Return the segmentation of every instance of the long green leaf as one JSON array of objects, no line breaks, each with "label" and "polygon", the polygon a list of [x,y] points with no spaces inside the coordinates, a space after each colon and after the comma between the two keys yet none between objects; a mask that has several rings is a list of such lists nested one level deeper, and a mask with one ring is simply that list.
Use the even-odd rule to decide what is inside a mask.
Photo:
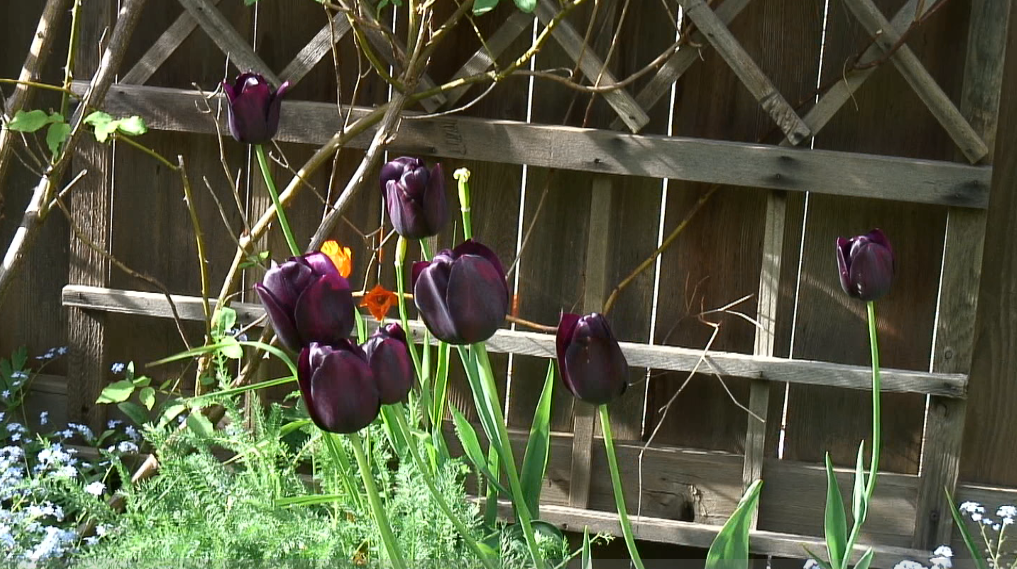
[{"label": "long green leaf", "polygon": [[285,352],[280,349],[265,343],[257,341],[242,341],[238,342],[232,338],[227,341],[198,347],[188,350],[148,363],[146,367],[155,367],[177,361],[207,354],[226,348],[228,348],[238,343],[243,346],[251,347],[265,351],[275,356],[285,363],[295,378],[298,374],[297,368],[291,359]]},{"label": "long green leaf", "polygon": [[496,476],[491,471],[487,459],[486,459],[475,430],[472,425],[453,404],[449,409],[456,427],[456,432],[467,457],[482,475],[501,492],[508,493],[499,483]]},{"label": "long green leaf", "polygon": [[341,502],[347,497],[342,494],[316,494],[310,495],[274,499],[274,506],[283,508],[309,506],[337,502]]},{"label": "long green leaf", "polygon": [[845,551],[847,547],[847,530],[846,515],[842,496],[838,485],[829,453],[827,453],[826,458],[827,486],[828,484],[825,517],[825,536],[831,564],[836,569],[844,566]]},{"label": "long green leaf", "polygon": [[949,490],[944,488],[950,507],[952,516],[955,524],[960,532],[964,543],[975,564],[977,569],[988,569],[988,566],[976,543],[965,524],[962,516]]},{"label": "long green leaf", "polygon": [[494,410],[491,406],[491,398],[487,394],[484,383],[480,377],[476,356],[464,346],[457,346],[470,386],[479,420],[491,447],[505,463],[505,453],[501,446],[501,441]]},{"label": "long green leaf", "polygon": [[749,560],[749,534],[751,527],[751,520],[756,509],[763,480],[756,480],[746,491],[735,511],[721,529],[710,548],[706,558],[705,569],[747,569]]},{"label": "long green leaf", "polygon": [[852,495],[852,510],[855,521],[855,525],[859,525],[864,521],[866,513],[867,506],[865,498],[865,480],[864,457],[864,440],[860,444],[857,456],[854,484]]},{"label": "long green leaf", "polygon": [[444,419],[446,401],[449,370],[449,359],[451,346],[444,342],[440,342],[437,351],[437,360],[434,385],[433,408],[431,412],[431,420],[433,425],[440,425]]},{"label": "long green leaf", "polygon": [[582,550],[581,565],[581,569],[593,569],[592,560],[590,536],[589,535],[589,528],[588,526],[584,528],[584,534]]},{"label": "long green leaf", "polygon": [[296,376],[288,376],[233,388],[212,392],[186,399],[191,403],[199,402],[204,400],[234,395],[250,391],[258,390],[287,384],[296,380]]},{"label": "long green leaf", "polygon": [[520,482],[527,507],[534,519],[539,519],[539,507],[540,495],[547,464],[550,446],[550,416],[555,374],[554,360],[549,360],[545,383],[535,411],[525,452],[522,466]]},{"label": "long green leaf", "polygon": [[855,569],[869,569],[871,563],[874,556],[874,551],[872,548],[868,548],[859,560],[857,564],[855,565]]}]

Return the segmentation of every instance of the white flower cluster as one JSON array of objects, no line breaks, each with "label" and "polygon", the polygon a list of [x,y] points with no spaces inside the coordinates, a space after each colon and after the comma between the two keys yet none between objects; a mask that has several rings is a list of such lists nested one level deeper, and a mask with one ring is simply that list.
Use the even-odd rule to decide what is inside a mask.
[{"label": "white flower cluster", "polygon": [[953,565],[952,559],[954,555],[952,549],[948,546],[941,544],[933,553],[929,560],[929,566],[914,560],[902,560],[895,565],[894,569],[952,569]]},{"label": "white flower cluster", "polygon": [[1017,521],[1017,507],[1010,505],[1003,505],[998,508],[994,518],[986,515],[986,510],[984,506],[976,502],[967,501],[960,504],[958,509],[963,516],[967,517],[972,521],[992,528],[993,531],[999,531],[1004,526],[1010,525]]}]

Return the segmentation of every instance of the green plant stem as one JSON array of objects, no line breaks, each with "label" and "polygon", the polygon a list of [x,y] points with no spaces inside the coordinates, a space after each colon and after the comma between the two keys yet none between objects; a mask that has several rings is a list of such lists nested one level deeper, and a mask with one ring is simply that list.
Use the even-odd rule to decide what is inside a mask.
[{"label": "green plant stem", "polygon": [[279,196],[277,189],[271,174],[268,162],[263,145],[258,144],[254,146],[257,159],[265,181],[270,196],[278,217],[280,227],[283,232],[292,256],[300,256],[302,252],[293,235],[282,205]]},{"label": "green plant stem", "polygon": [[74,0],[71,12],[71,27],[69,39],[67,56],[65,66],[65,73],[63,85],[65,91],[61,96],[60,114],[66,119],[68,111],[69,101],[69,97],[68,92],[71,91],[71,86],[73,79],[73,73],[79,41],[81,22],[80,14],[81,10],[82,0]]},{"label": "green plant stem", "polygon": [[454,176],[458,183],[458,194],[463,222],[464,238],[468,240],[472,239],[471,208],[471,197],[468,182],[470,175],[469,170],[463,168],[456,171]]},{"label": "green plant stem", "polygon": [[406,565],[401,554],[379,494],[373,478],[371,467],[367,459],[360,436],[356,432],[347,435],[351,441],[362,479],[364,483],[373,516],[381,534],[384,546],[390,561],[395,569],[406,569]]},{"label": "green plant stem", "polygon": [[503,459],[504,469],[508,478],[518,521],[521,526],[534,563],[538,569],[545,567],[538,547],[532,525],[531,516],[526,504],[507,431],[505,420],[500,404],[492,369],[484,343],[480,342],[471,346],[478,363],[477,369],[480,381],[489,400],[494,416],[494,426],[497,432],[504,455]]},{"label": "green plant stem", "polygon": [[418,381],[422,383],[424,378],[422,371],[420,358],[416,348],[416,344],[412,340],[412,334],[408,324],[408,313],[406,304],[405,289],[405,273],[404,268],[407,245],[406,239],[400,235],[397,240],[396,251],[394,266],[396,274],[396,281],[398,301],[398,308],[402,327],[407,336],[407,343]]},{"label": "green plant stem", "polygon": [[875,490],[881,450],[881,382],[876,315],[874,301],[867,301],[867,313],[871,356],[872,378],[872,450],[870,468],[863,500],[864,504],[861,515],[856,517],[846,546],[841,568],[834,569],[846,569],[849,565],[852,552],[869,509],[869,505]]},{"label": "green plant stem", "polygon": [[353,483],[349,475],[351,471],[351,465],[348,457],[344,449],[340,446],[333,433],[322,430],[322,436],[340,472],[340,478],[343,484],[351,498],[359,508],[361,504],[361,497],[359,491]]},{"label": "green plant stem", "polygon": [[627,513],[623,490],[613,440],[608,409],[607,405],[600,405],[599,410],[605,447],[610,471],[618,515],[624,538],[627,547],[632,561],[637,569],[643,569],[644,565],[638,552]]},{"label": "green plant stem", "polygon": [[403,437],[408,442],[407,446],[418,471],[421,475],[433,499],[445,515],[455,527],[466,543],[478,557],[487,569],[498,569],[492,561],[472,536],[461,520],[456,516],[438,490],[425,463],[420,456],[403,413],[398,409],[394,414]]}]

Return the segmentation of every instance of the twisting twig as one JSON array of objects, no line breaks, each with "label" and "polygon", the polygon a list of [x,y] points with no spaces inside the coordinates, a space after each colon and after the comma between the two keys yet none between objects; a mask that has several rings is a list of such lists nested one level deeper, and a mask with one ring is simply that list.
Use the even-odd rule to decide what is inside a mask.
[{"label": "twisting twig", "polygon": [[89,108],[100,104],[113,81],[121,63],[131,36],[139,20],[145,0],[125,0],[108,46],[101,59],[99,67],[72,121],[72,130],[59,156],[37,185],[16,232],[0,265],[0,303],[4,299],[18,269],[35,239],[42,222],[45,218],[56,187],[70,161],[69,157],[84,131],[84,116]]},{"label": "twisting twig", "polygon": [[207,261],[203,231],[196,208],[189,178],[187,172],[184,157],[178,154],[178,170],[183,188],[186,203],[190,216],[194,231],[199,267],[202,305],[205,325],[206,341],[211,341],[211,322],[212,316],[209,301],[209,283]]},{"label": "twisting twig", "polygon": [[[3,112],[13,118],[17,111],[25,109],[32,98],[32,90],[28,87],[39,77],[41,69],[52,48],[53,42],[60,35],[54,32],[72,0],[48,0],[40,17],[38,25],[13,93],[6,101]],[[5,188],[4,182],[9,166],[15,131],[0,128],[0,188]],[[0,191],[0,212],[3,208],[3,193]]]}]

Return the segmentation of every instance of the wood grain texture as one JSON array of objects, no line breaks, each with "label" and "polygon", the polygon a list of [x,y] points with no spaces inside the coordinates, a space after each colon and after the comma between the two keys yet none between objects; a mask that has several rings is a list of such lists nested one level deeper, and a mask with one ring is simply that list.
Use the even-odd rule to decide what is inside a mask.
[{"label": "wood grain texture", "polygon": [[[868,366],[870,357],[864,304],[846,297],[838,282],[834,244],[836,237],[859,235],[877,226],[885,231],[893,244],[897,262],[896,278],[890,294],[876,303],[882,365],[919,370],[929,369],[945,222],[945,209],[901,203],[869,201],[810,194],[801,272],[793,356]],[[897,72],[888,64],[877,70],[842,111],[834,116],[815,140],[815,147],[937,159],[954,158],[954,143]],[[826,451],[830,452],[836,465],[854,464],[860,440],[871,450],[871,397],[849,392],[792,385],[788,397],[784,457],[796,460],[821,462]],[[959,93],[964,34],[959,32],[967,17],[963,4],[946,5],[911,35],[911,46],[946,93]],[[883,447],[881,468],[888,471],[918,473],[926,399],[904,395],[883,395]],[[848,11],[830,9],[826,37],[824,72],[820,84],[843,79],[843,66],[868,47],[867,34]],[[901,1],[882,1],[878,8],[890,13]]]},{"label": "wood grain texture", "polygon": [[[130,69],[121,80],[121,83],[144,85],[152,76],[169,58],[172,54],[190,35],[198,27],[198,23],[189,12],[182,12],[167,29],[151,46],[140,59]],[[210,0],[211,6],[217,6],[222,0]]]},{"label": "wood grain texture", "polygon": [[[103,428],[107,407],[94,404],[105,383],[107,371],[107,314],[74,309],[68,312],[68,344],[69,348],[67,418],[88,425],[94,430]],[[108,174],[112,164],[112,149],[87,138],[80,142],[72,163],[73,171],[87,170],[90,174],[82,180],[69,200],[73,221],[94,244],[108,251],[111,246],[112,234],[109,219],[112,208],[113,180]],[[100,51],[94,48],[115,20],[115,4],[109,0],[82,4],[79,53],[74,72],[76,77],[92,77],[100,64]],[[70,258],[68,282],[94,286],[109,286],[109,263],[104,257],[93,251],[72,235],[70,239]]]},{"label": "wood grain texture", "polygon": [[[970,368],[979,275],[981,269],[985,229],[985,213],[952,208],[948,212],[932,371],[967,372]],[[953,494],[959,472],[966,403],[931,397],[928,405],[919,489],[919,506],[913,545],[920,547],[932,547],[935,543],[950,543],[953,523],[944,488]],[[960,109],[978,135],[991,145],[994,141],[1003,67],[1003,55],[1011,3],[997,0],[979,0],[972,3],[964,77]],[[992,161],[991,147],[985,161]]]},{"label": "wood grain texture", "polygon": [[[971,368],[972,389],[965,427],[960,475],[963,480],[996,485],[1014,485],[1017,481],[1014,470],[1011,435],[1017,427],[1017,418],[1013,413],[1013,402],[1017,396],[1017,387],[1012,379],[1017,343],[1017,328],[1012,321],[1017,300],[1017,251],[1007,245],[1014,227],[1012,221],[1017,205],[1014,183],[1017,172],[1017,156],[1014,145],[1017,138],[1017,108],[1001,101],[996,132],[994,161],[997,174],[993,179],[993,186],[986,220],[985,241],[975,323]],[[1013,33],[1013,13],[1011,9],[1009,34],[1006,41],[1002,79],[1002,93],[1009,94],[1017,87],[1017,34]]]},{"label": "wood grain texture", "polygon": [[[746,188],[764,188],[978,208],[985,208],[991,169],[939,161],[821,150],[780,148],[758,144],[725,142],[680,136],[632,135],[599,130],[463,117],[445,117],[433,119],[405,121],[392,151],[446,157],[586,171],[735,185]],[[214,131],[206,116],[192,112],[198,93],[149,87],[121,86],[112,88],[105,103],[108,109],[119,114],[140,114],[152,129],[207,133]],[[340,123],[333,104],[292,101],[284,107],[277,141],[322,144],[338,130]],[[351,141],[350,147],[366,148],[373,130]],[[366,109],[355,109],[353,119],[366,114]]]},{"label": "wood grain texture", "polygon": [[299,83],[303,78],[323,57],[331,52],[334,44],[338,42],[352,29],[347,19],[340,15],[332,18],[331,23],[326,25],[306,44],[281,73],[281,78],[294,84]]},{"label": "wood grain texture", "polygon": [[215,43],[224,55],[228,55],[230,62],[239,73],[250,71],[260,73],[274,85],[282,84],[280,78],[255,53],[249,42],[245,40],[230,21],[208,0],[179,0],[180,4],[189,12],[198,24]]},{"label": "wood grain texture", "polygon": [[[938,85],[916,56],[907,45],[902,45],[890,55],[891,61],[930,111],[947,131],[970,162],[975,163],[981,160],[988,152],[986,145],[945,93]],[[900,40],[900,36],[872,0],[849,0],[844,2],[883,50],[888,54]]]},{"label": "wood grain texture", "polygon": [[[838,387],[863,391],[870,388],[869,368],[865,367],[804,360],[789,360],[715,351],[706,358],[721,374],[749,379]],[[63,289],[63,305],[128,315],[170,318],[171,312],[165,297],[158,293],[85,286],[69,285]],[[957,398],[965,397],[967,379],[964,375],[906,371],[884,368],[882,374],[884,391],[942,395]],[[701,354],[699,350],[668,346],[656,346],[627,342],[619,342],[630,366],[689,372],[697,363]],[[493,352],[539,356],[546,359],[554,356],[554,335],[505,330],[499,330],[488,343],[489,350]],[[173,298],[182,319],[194,321],[201,319],[200,298],[175,294]],[[265,313],[259,304],[233,303],[240,324],[249,325]],[[411,322],[411,329],[417,334],[422,330],[422,324]]]}]

